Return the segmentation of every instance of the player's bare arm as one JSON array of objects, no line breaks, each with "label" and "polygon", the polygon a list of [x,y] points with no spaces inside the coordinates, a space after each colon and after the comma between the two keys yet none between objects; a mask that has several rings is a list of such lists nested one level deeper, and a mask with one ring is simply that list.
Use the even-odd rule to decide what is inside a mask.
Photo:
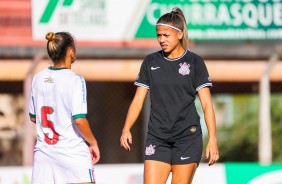
[{"label": "player's bare arm", "polygon": [[30,120],[34,123],[36,123],[36,118],[30,118]]},{"label": "player's bare arm", "polygon": [[130,147],[129,144],[132,144],[132,136],[130,130],[133,125],[137,119],[140,113],[145,99],[148,91],[148,89],[142,87],[138,87],[135,94],[134,98],[129,108],[126,119],[124,127],[122,131],[122,134],[120,140],[120,146],[129,151],[130,151]]},{"label": "player's bare arm", "polygon": [[91,130],[87,119],[85,118],[77,118],[79,119],[75,119],[74,122],[78,129],[81,134],[84,138],[89,144],[89,149],[92,156],[92,163],[94,164],[98,162],[100,158],[100,152],[99,150],[97,141],[94,136]]},{"label": "player's bare arm", "polygon": [[216,125],[215,116],[213,108],[211,96],[209,88],[206,87],[199,90],[198,93],[202,106],[204,114],[207,127],[209,135],[209,139],[206,150],[206,159],[210,158],[208,164],[211,165],[215,163],[219,158],[219,153],[217,145],[216,132]]}]

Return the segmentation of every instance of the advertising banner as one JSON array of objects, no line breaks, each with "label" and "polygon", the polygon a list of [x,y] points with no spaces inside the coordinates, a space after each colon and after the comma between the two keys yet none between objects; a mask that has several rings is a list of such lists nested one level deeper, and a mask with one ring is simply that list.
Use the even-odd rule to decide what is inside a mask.
[{"label": "advertising banner", "polygon": [[79,39],[93,41],[125,41],[137,39],[155,39],[155,24],[160,16],[171,11],[173,7],[177,7],[181,8],[187,20],[187,24],[189,32],[189,39],[193,40],[208,41],[239,40],[273,40],[282,39],[282,0],[150,0],[124,0],[120,1],[114,0],[42,0],[40,1],[32,0],[32,27],[34,39],[43,39],[47,31],[70,31]]},{"label": "advertising banner", "polygon": [[38,40],[46,39],[45,38],[46,33],[50,31],[54,32],[65,31],[71,32],[78,40],[99,41],[119,41],[128,40],[133,38],[137,27],[140,25],[136,25],[141,19],[150,0],[124,0],[120,1],[116,0],[39,0],[32,0],[32,31],[33,39]]},{"label": "advertising banner", "polygon": [[258,163],[227,163],[225,164],[226,170],[226,174],[227,184],[278,184],[282,183],[282,164],[273,164],[265,166],[257,164]]},{"label": "advertising banner", "polygon": [[[193,184],[282,184],[282,164],[273,164],[266,166],[262,166],[256,163],[227,163],[223,164],[217,163],[213,166],[209,166],[205,163],[201,163],[198,168],[196,172],[193,180]],[[95,174],[96,182],[100,184],[111,184],[115,183],[120,184],[143,184],[143,164],[96,164],[95,167]],[[5,167],[1,166],[0,169],[0,184],[12,183],[23,184],[27,184],[31,183],[32,167]],[[170,175],[166,183],[169,184],[171,183],[172,176]]]}]

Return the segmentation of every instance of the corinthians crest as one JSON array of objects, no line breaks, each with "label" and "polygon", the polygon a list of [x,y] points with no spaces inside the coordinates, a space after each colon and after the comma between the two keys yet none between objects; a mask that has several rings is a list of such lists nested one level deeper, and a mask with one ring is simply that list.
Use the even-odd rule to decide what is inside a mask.
[{"label": "corinthians crest", "polygon": [[155,152],[155,144],[154,146],[150,144],[150,145],[146,147],[145,154],[149,156],[154,154]]},{"label": "corinthians crest", "polygon": [[182,65],[182,63],[178,64],[180,65],[179,72],[180,74],[185,75],[189,75],[190,71],[189,66],[190,68],[190,64],[187,64],[185,61]]}]

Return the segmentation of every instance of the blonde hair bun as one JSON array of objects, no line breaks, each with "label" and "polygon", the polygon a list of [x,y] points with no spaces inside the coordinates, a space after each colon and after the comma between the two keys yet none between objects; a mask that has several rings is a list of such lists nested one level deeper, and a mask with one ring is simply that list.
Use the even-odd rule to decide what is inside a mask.
[{"label": "blonde hair bun", "polygon": [[48,32],[45,37],[48,41],[53,41],[55,37],[55,33],[53,32]]},{"label": "blonde hair bun", "polygon": [[178,7],[174,7],[172,10],[172,12],[176,12],[174,13],[179,12],[180,9]]}]

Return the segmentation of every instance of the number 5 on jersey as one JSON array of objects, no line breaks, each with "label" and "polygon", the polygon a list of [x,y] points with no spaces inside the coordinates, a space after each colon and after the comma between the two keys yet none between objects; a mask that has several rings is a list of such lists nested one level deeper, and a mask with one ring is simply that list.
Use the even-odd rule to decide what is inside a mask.
[{"label": "number 5 on jersey", "polygon": [[41,123],[44,134],[44,139],[47,144],[51,144],[52,145],[57,143],[59,139],[59,135],[54,128],[54,123],[52,121],[48,120],[47,114],[51,115],[54,111],[52,107],[44,106],[41,109]]}]

